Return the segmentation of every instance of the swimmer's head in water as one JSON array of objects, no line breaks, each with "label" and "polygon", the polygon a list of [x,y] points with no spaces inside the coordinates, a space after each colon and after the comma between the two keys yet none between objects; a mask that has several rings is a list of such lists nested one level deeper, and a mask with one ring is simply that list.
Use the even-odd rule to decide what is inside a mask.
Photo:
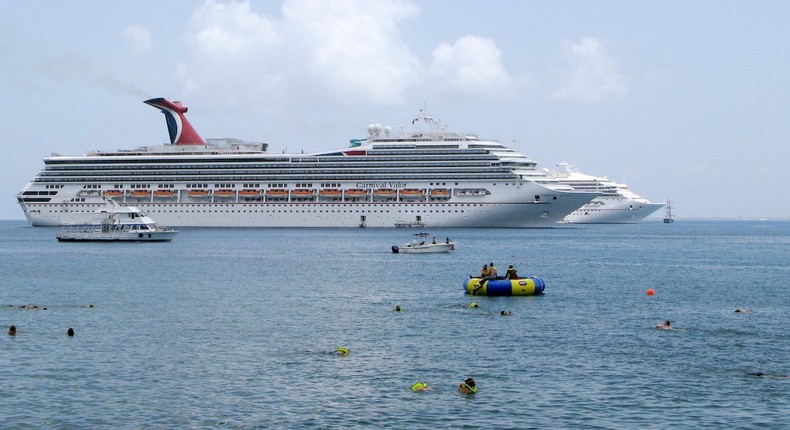
[{"label": "swimmer's head in water", "polygon": [[421,381],[416,383],[411,386],[411,390],[415,392],[427,391],[431,389],[430,388],[427,383]]},{"label": "swimmer's head in water", "polygon": [[343,347],[338,347],[337,349],[337,353],[338,355],[342,355],[344,356],[349,355],[349,351],[347,348]]},{"label": "swimmer's head in water", "polygon": [[472,308],[477,308],[478,306],[479,305],[475,302],[473,302],[468,306]]},{"label": "swimmer's head in water", "polygon": [[403,311],[402,310],[401,306],[395,306],[394,310],[397,312]]}]

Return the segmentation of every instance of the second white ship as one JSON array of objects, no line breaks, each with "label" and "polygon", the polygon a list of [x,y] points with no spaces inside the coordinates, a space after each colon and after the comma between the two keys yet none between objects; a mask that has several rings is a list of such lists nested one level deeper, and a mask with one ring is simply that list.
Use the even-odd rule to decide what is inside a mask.
[{"label": "second white ship", "polygon": [[550,227],[598,195],[599,191],[580,191],[557,182],[535,169],[536,162],[497,141],[447,131],[429,116],[419,116],[411,123],[428,127],[427,131],[392,133],[389,127],[369,125],[367,139],[354,140],[348,148],[304,154],[268,154],[267,144],[228,139],[203,140],[187,121],[182,103],[159,98],[145,101],[165,113],[171,144],[126,150],[92,151],[80,156],[53,155],[44,159],[44,168],[16,195],[27,219],[34,226],[56,226],[81,214],[90,214],[103,205],[105,196],[127,205],[134,205],[166,225],[208,227],[392,227],[407,220],[428,227]]},{"label": "second white ship", "polygon": [[619,183],[605,177],[599,177],[585,174],[577,171],[567,163],[559,162],[557,171],[547,172],[550,176],[556,178],[559,182],[580,190],[600,192],[602,194],[564,217],[561,222],[565,223],[586,224],[630,224],[637,223],[664,206],[664,203],[653,203],[631,191],[627,185]]}]

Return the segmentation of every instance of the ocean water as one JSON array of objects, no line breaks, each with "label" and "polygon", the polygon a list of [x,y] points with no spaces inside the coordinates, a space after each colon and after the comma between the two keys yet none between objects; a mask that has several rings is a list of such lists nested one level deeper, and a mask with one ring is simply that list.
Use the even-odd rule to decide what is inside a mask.
[{"label": "ocean water", "polygon": [[[787,428],[790,417],[790,355],[790,222],[712,221],[645,222],[639,225],[558,227],[549,230],[446,229],[429,231],[440,240],[450,236],[458,245],[451,254],[411,255],[390,253],[391,246],[408,241],[413,229],[182,229],[172,243],[57,243],[55,229],[33,228],[20,221],[0,222],[0,413],[3,428],[574,428]],[[546,293],[535,297],[471,297],[463,293],[462,282],[490,261],[502,272],[513,263],[522,275],[538,275],[546,281]],[[455,391],[465,377],[475,377],[480,391],[472,397]],[[425,381],[436,391],[416,394],[408,388],[417,381]],[[668,318],[676,329],[669,332],[653,328]],[[340,345],[351,350],[345,358],[333,354]],[[17,336],[4,334],[10,324],[17,325]],[[39,309],[19,309],[31,303]],[[76,336],[64,335],[71,326]]]}]

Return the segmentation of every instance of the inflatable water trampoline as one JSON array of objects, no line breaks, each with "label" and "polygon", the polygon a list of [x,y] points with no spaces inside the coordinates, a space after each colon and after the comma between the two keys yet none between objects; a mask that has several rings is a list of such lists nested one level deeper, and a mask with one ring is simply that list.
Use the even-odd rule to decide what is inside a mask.
[{"label": "inflatable water trampoline", "polygon": [[474,295],[501,296],[528,296],[541,294],[545,288],[545,283],[543,279],[533,276],[531,277],[511,280],[507,279],[483,280],[479,278],[470,278],[464,282],[464,289],[466,293]]}]

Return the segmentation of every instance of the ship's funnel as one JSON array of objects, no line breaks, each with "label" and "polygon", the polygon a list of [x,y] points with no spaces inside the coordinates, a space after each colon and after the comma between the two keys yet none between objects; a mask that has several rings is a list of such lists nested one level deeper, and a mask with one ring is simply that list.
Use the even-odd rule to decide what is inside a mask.
[{"label": "ship's funnel", "polygon": [[189,110],[182,105],[180,101],[176,101],[172,102],[163,98],[153,98],[143,102],[159,109],[165,116],[171,143],[177,145],[203,145],[204,141],[198,134],[183,114]]}]

